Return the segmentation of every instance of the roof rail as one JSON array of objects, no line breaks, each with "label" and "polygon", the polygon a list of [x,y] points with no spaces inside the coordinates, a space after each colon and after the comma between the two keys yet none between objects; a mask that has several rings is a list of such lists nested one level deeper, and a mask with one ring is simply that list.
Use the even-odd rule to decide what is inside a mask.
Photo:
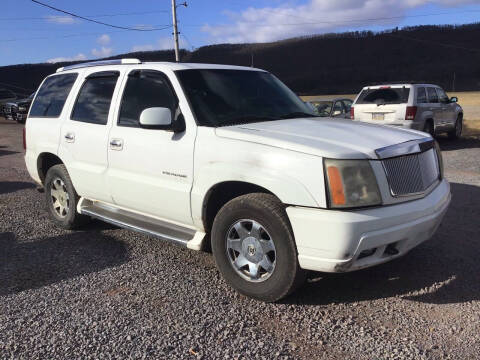
[{"label": "roof rail", "polygon": [[81,68],[87,67],[100,66],[112,65],[131,64],[141,64],[141,61],[139,59],[131,58],[125,58],[123,59],[106,60],[87,62],[81,63],[58,68],[56,71],[57,73],[63,71]]}]

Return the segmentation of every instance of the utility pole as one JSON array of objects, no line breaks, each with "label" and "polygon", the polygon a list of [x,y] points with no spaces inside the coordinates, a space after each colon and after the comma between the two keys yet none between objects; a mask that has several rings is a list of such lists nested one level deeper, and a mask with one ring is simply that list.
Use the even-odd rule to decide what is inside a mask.
[{"label": "utility pole", "polygon": [[[177,23],[177,18],[176,11],[177,7],[176,0],[172,0],[172,7],[173,27],[174,42],[175,48],[175,56],[176,62],[180,62],[179,44],[178,35],[180,34],[178,30]],[[182,6],[187,7],[188,5],[186,1],[182,3],[177,6]]]},{"label": "utility pole", "polygon": [[176,4],[176,0],[172,0],[172,7],[173,27],[174,42],[175,50],[175,58],[176,62],[180,62],[179,45],[178,36],[177,19],[176,10],[177,6]]}]

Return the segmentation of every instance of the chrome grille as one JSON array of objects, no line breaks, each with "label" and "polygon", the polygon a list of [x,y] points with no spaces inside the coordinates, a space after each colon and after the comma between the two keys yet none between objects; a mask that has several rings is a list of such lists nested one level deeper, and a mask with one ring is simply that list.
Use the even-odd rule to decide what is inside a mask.
[{"label": "chrome grille", "polygon": [[429,188],[433,183],[439,179],[439,169],[436,154],[434,148],[421,153],[411,154],[382,160],[389,183],[390,189],[393,196],[401,196],[423,192]]}]

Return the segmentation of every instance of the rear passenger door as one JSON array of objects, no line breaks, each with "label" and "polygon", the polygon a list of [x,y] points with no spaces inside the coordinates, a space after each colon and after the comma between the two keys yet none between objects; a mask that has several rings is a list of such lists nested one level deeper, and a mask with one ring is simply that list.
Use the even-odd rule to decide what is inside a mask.
[{"label": "rear passenger door", "polygon": [[165,73],[155,70],[137,69],[130,72],[126,78],[120,105],[109,138],[108,154],[109,158],[108,181],[115,204],[129,210],[191,226],[190,193],[193,180],[193,164],[195,129],[187,128],[185,132],[177,133],[168,130],[142,127],[139,123],[140,114],[147,108],[158,107],[170,108],[174,122],[179,113],[179,102],[172,85]]},{"label": "rear passenger door", "polygon": [[435,126],[435,129],[441,130],[443,126],[443,122],[441,105],[439,102],[438,96],[435,88],[433,87],[427,87],[426,90],[427,90],[427,94],[429,105],[429,109],[432,113]]},{"label": "rear passenger door", "polygon": [[75,188],[80,195],[90,199],[111,202],[110,192],[105,178],[108,165],[107,148],[109,129],[112,123],[111,117],[112,99],[115,95],[117,82],[120,75],[120,71],[97,71],[87,74],[81,86],[70,114],[62,126],[59,152],[61,157],[65,162]]},{"label": "rear passenger door", "polygon": [[449,98],[443,89],[439,88],[436,88],[437,94],[439,98],[439,101],[441,105],[443,122],[443,126],[447,128],[449,128],[454,127],[456,119],[455,112],[455,105],[450,102]]}]

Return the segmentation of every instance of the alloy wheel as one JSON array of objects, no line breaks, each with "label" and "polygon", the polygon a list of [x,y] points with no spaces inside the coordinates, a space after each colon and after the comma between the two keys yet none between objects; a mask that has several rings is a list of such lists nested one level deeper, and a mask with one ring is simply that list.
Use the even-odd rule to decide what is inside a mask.
[{"label": "alloy wheel", "polygon": [[226,241],[226,246],[227,256],[236,273],[246,280],[252,282],[261,282],[266,280],[273,274],[276,263],[276,250],[273,240],[263,225],[254,220],[248,219],[242,219],[234,223],[227,232]]},{"label": "alloy wheel", "polygon": [[57,215],[62,218],[66,217],[68,213],[70,204],[70,198],[67,190],[65,184],[61,178],[57,177],[51,183],[50,191],[50,195],[52,199],[52,205],[53,209]]}]

